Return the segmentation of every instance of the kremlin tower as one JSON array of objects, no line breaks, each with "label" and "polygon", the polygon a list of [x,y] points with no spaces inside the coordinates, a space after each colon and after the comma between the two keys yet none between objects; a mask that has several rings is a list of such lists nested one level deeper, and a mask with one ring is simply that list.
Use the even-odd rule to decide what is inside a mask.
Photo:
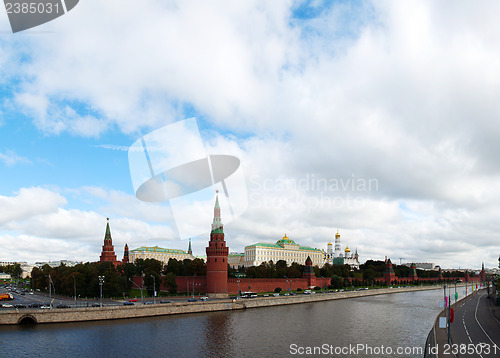
[{"label": "kremlin tower", "polygon": [[116,266],[118,263],[112,242],[112,241],[109,224],[109,218],[107,218],[107,222],[106,231],[104,239],[104,244],[102,247],[102,252],[100,256],[100,262],[111,262]]},{"label": "kremlin tower", "polygon": [[395,273],[393,268],[392,263],[390,259],[389,259],[387,260],[386,261],[386,267],[383,275],[387,285],[391,285],[393,281],[397,280],[396,279]]},{"label": "kremlin tower", "polygon": [[221,221],[220,209],[218,195],[218,190],[217,192],[214,210],[214,215],[210,237],[209,245],[206,249],[207,259],[207,282],[206,280],[207,294],[211,297],[227,297],[228,287],[227,279],[228,271],[228,248],[224,240],[223,225]]},{"label": "kremlin tower", "polygon": [[129,249],[127,244],[125,244],[124,251],[124,253],[122,263],[123,264],[129,263]]}]

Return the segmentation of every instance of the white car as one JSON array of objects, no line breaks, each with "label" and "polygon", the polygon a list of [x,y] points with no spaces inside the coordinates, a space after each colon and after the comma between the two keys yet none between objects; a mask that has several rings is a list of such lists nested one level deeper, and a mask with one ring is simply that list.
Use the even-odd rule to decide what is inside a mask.
[{"label": "white car", "polygon": [[200,297],[200,300],[205,301],[209,300],[208,299],[208,297],[204,296],[205,297]]}]

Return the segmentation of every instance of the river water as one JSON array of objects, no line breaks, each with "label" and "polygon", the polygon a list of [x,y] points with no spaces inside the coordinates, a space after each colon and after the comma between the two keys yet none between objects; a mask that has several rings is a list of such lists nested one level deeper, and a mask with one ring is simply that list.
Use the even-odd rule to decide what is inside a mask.
[{"label": "river water", "polygon": [[369,357],[422,357],[425,340],[439,311],[438,303],[442,295],[442,290],[432,290],[365,297],[286,306],[263,308],[229,312],[220,312],[110,321],[26,326],[0,326],[0,357],[283,357],[298,356]]}]

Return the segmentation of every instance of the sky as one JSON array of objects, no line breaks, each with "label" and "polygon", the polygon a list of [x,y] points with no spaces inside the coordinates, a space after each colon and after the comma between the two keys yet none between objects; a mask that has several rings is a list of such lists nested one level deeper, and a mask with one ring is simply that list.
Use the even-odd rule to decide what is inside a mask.
[{"label": "sky", "polygon": [[[181,227],[190,227],[194,254],[206,254],[216,189],[221,189],[221,183],[205,188],[204,199],[211,208],[196,207],[176,216],[172,201],[146,202],[137,198],[128,149],[142,138],[194,117],[206,155],[226,155],[240,159],[237,173],[243,181],[230,183],[238,195],[230,197],[236,216],[222,208],[225,237],[231,252],[243,252],[245,246],[258,242],[274,243],[285,235],[302,245],[324,249],[339,230],[343,247],[357,248],[361,261],[391,258],[393,262],[432,262],[445,268],[497,267],[500,250],[499,232],[500,164],[496,156],[500,151],[500,35],[498,2],[374,1],[310,1],[84,0],[67,14],[40,26],[13,34],[5,11],[0,7],[0,261],[26,261],[30,263],[52,260],[98,261],[108,218],[118,259],[122,259],[123,247],[157,246],[187,250],[188,237]],[[190,157],[197,155],[182,135],[177,138],[180,154]]]}]

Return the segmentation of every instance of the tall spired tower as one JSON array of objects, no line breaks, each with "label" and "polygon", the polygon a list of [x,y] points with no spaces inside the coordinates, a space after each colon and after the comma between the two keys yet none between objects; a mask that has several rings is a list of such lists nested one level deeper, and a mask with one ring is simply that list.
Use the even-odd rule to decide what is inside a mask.
[{"label": "tall spired tower", "polygon": [[107,222],[106,231],[104,239],[104,244],[102,247],[102,252],[100,256],[100,262],[108,261],[113,263],[116,266],[118,263],[117,259],[112,242],[109,223],[109,218],[107,218]]},{"label": "tall spired tower", "polygon": [[335,236],[335,246],[334,257],[338,257],[343,256],[342,253],[341,245],[340,240],[340,235],[337,229],[337,232]]},{"label": "tall spired tower", "polygon": [[220,209],[218,197],[218,191],[216,191],[216,200],[214,210],[214,215],[210,237],[209,245],[206,249],[207,259],[207,294],[212,297],[227,297],[228,288],[227,279],[227,268],[228,248],[224,240],[223,225],[221,221]]}]

